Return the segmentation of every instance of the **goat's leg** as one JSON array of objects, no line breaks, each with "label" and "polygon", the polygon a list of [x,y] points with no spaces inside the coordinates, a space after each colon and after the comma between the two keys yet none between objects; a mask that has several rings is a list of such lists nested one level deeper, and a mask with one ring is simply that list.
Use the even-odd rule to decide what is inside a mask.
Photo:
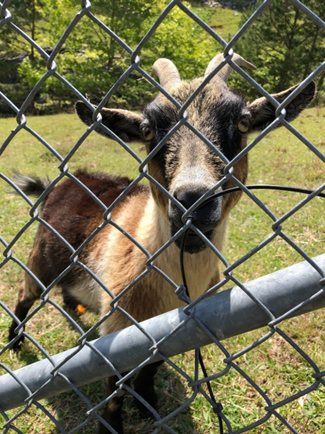
[{"label": "goat's leg", "polygon": [[[36,300],[40,298],[41,291],[35,281],[26,273],[25,278],[25,283],[19,288],[18,301],[14,311],[15,316],[17,317],[19,321],[23,321],[26,317],[30,309]],[[13,320],[9,329],[8,342],[16,338],[17,334],[15,330],[18,325],[16,321]],[[24,336],[22,335],[12,345],[12,347],[15,351],[19,350],[21,345],[24,340]]]},{"label": "goat's leg", "polygon": [[[23,321],[27,315],[34,302],[40,298],[42,291],[41,289],[35,280],[29,273],[25,272],[25,279],[24,284],[21,285],[18,296],[18,301],[14,311],[15,316],[17,317],[19,321]],[[48,285],[50,283],[50,279],[46,265],[42,259],[42,251],[38,247],[37,243],[35,243],[27,264],[29,269],[44,285]],[[8,340],[10,341],[16,337],[18,334],[14,331],[18,325],[17,322],[13,320],[9,330]],[[17,351],[25,338],[22,334],[19,339],[13,343],[12,348]]]},{"label": "goat's leg", "polygon": [[[106,405],[102,414],[102,418],[119,434],[123,434],[122,413],[122,408],[125,392],[121,390],[122,395],[117,397],[112,398]],[[106,378],[105,381],[106,396],[110,396],[116,389],[116,383],[118,380],[118,376],[111,376],[113,377]],[[108,434],[112,432],[101,423],[99,425],[98,434]]]},{"label": "goat's leg", "polygon": [[[164,362],[160,361],[146,366],[140,370],[134,382],[134,390],[154,408],[156,407],[158,399],[157,395],[154,389],[154,378],[160,365]],[[115,397],[108,402],[103,412],[102,417],[118,434],[123,434],[122,413],[122,407],[125,393],[119,397]],[[105,379],[106,392],[106,396],[110,396],[116,389],[116,383],[119,379],[115,376]],[[141,417],[148,418],[152,416],[152,414],[148,408],[135,398],[135,404],[139,410]],[[99,426],[98,434],[108,434],[111,432],[102,423]]]},{"label": "goat's leg", "polygon": [[[134,388],[137,393],[144,399],[154,408],[157,406],[158,398],[154,388],[154,378],[160,365],[164,362],[160,361],[147,365],[141,369],[134,382]],[[139,411],[142,418],[148,418],[152,416],[151,411],[137,399],[135,399],[134,402]]]}]

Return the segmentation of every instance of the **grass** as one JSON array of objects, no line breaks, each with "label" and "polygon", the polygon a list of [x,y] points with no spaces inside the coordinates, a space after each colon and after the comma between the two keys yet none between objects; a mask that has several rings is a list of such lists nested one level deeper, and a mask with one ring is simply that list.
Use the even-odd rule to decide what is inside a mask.
[{"label": "grass", "polygon": [[[315,188],[324,183],[324,163],[292,135],[282,129],[278,129],[268,136],[255,148],[250,153],[250,175],[247,183],[272,183],[307,188]],[[324,240],[324,223],[320,218],[324,206],[323,199],[317,199],[300,210],[282,224],[285,233],[310,256],[315,256],[315,251],[321,253]],[[240,235],[240,243],[248,251],[271,233],[271,221],[257,206],[252,204],[248,198],[244,198],[232,213],[231,236],[229,248],[229,252],[234,254],[237,249]],[[274,243],[267,246],[266,250],[259,253],[264,274],[299,261],[299,257],[293,249],[289,248],[282,239],[276,239]],[[294,123],[300,131],[316,145],[324,155],[325,145],[322,129],[323,115],[319,109],[308,110]],[[296,194],[265,191],[256,194],[278,219],[304,198]],[[262,269],[256,268],[257,275],[262,275]],[[240,228],[235,228],[236,222],[240,222]],[[311,129],[309,125],[313,125],[312,137],[310,137]],[[243,252],[239,251],[237,257],[241,256]],[[259,262],[254,258],[254,262]],[[246,264],[242,267],[246,268]]]},{"label": "grass", "polygon": [[[235,430],[264,417],[267,403],[251,384],[240,375],[239,369],[245,371],[268,396],[274,404],[314,384],[313,367],[285,340],[277,332],[270,339],[235,360],[234,365],[221,379],[213,380],[212,385],[218,400],[222,402],[225,414]],[[314,188],[324,183],[324,164],[309,150],[286,130],[280,129],[273,132],[250,152],[250,173],[248,183],[269,183]],[[231,215],[228,242],[224,252],[227,260],[232,263],[248,252],[270,234],[272,222],[250,199],[244,196]],[[12,170],[56,177],[60,161],[27,132],[22,130],[16,136],[2,154],[0,160],[0,172],[11,178]],[[137,162],[115,143],[108,141],[94,133],[80,147],[69,163],[71,171],[79,167],[86,167],[90,170],[109,171],[134,177],[137,173]],[[283,223],[283,231],[311,257],[324,252],[325,231],[324,212],[324,200],[316,198]],[[76,345],[79,334],[54,306],[48,304],[31,319],[27,331],[52,355]],[[325,365],[323,330],[324,312],[318,311],[286,321],[280,326],[313,360],[322,371]],[[276,239],[235,270],[235,276],[242,281],[247,281],[301,261],[300,255],[280,238]],[[322,434],[324,422],[325,389],[320,388],[280,408],[279,412],[302,434]],[[27,125],[38,133],[64,157],[84,131],[84,126],[72,115],[57,115],[50,117],[29,117]],[[218,432],[217,421],[205,398],[199,394],[189,408],[176,415],[168,424],[178,433],[194,433],[205,434]],[[8,244],[29,219],[29,205],[21,198],[12,194],[5,180],[0,180],[1,238]],[[159,375],[158,384],[160,391],[160,416],[166,416],[192,396],[192,391],[183,377],[164,366]],[[68,431],[83,421],[88,407],[72,391],[41,402]],[[325,152],[323,129],[325,109],[316,108],[306,110],[294,124],[321,152]],[[0,267],[0,298],[10,309],[14,309],[18,287],[22,279],[22,269],[11,260]],[[13,424],[24,433],[57,433],[57,429],[40,408],[33,407],[21,414]],[[256,194],[278,218],[303,198],[298,194],[263,191]],[[8,350],[1,354],[1,363],[13,370],[43,358],[31,343],[27,343],[19,356]],[[152,422],[142,421],[131,404],[131,398],[127,398],[126,433],[147,433],[153,431]],[[26,263],[36,229],[35,224],[26,230],[10,249],[14,257]],[[227,351],[233,355],[267,333],[265,328],[223,342]],[[212,345],[202,349],[208,373],[215,373],[225,368],[223,351]],[[265,424],[252,430],[255,434],[284,433],[291,432],[273,415]],[[94,405],[103,399],[103,388],[101,382],[80,388]],[[193,377],[193,354],[187,353],[173,358],[173,362]],[[0,307],[0,350],[5,346],[10,319],[9,315]],[[17,124],[14,119],[0,120],[0,144]],[[87,312],[81,319],[73,316],[85,330],[98,319]],[[54,291],[50,298],[57,303],[62,304],[60,292]],[[93,433],[93,422],[78,432]],[[132,145],[133,150],[143,156],[142,145]],[[8,418],[15,415],[17,410],[7,411]],[[6,372],[0,369],[0,375]]]},{"label": "grass", "polygon": [[238,30],[241,17],[241,13],[238,10],[222,8],[210,8],[204,7],[192,6],[193,11],[202,19],[209,24],[214,31],[226,41],[229,41],[233,35],[235,35]]}]

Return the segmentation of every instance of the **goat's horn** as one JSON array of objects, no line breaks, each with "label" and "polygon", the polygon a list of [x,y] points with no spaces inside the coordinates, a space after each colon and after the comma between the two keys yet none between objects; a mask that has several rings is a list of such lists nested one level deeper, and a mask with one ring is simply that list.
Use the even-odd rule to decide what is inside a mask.
[{"label": "goat's horn", "polygon": [[151,76],[153,77],[158,76],[160,84],[163,88],[167,90],[173,87],[178,85],[181,81],[180,75],[176,67],[173,62],[168,59],[160,58],[153,64]]},{"label": "goat's horn", "polygon": [[[233,69],[229,64],[225,64],[221,69],[215,76],[213,80],[216,79],[220,79],[227,83],[229,76]],[[224,60],[224,56],[222,52],[221,54],[216,55],[210,62],[205,73],[205,77],[206,77]],[[254,70],[256,67],[252,64],[247,61],[242,57],[234,52],[232,59],[232,61],[238,65],[239,66],[243,66]]]}]

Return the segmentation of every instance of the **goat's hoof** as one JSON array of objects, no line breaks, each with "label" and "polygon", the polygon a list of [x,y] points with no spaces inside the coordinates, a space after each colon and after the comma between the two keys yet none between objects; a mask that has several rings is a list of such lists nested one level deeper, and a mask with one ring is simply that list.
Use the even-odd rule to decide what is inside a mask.
[{"label": "goat's hoof", "polygon": [[22,341],[18,341],[16,342],[10,346],[10,349],[14,351],[15,353],[19,353],[21,351],[22,347]]},{"label": "goat's hoof", "polygon": [[[140,415],[142,419],[148,419],[153,417],[153,413],[144,405],[138,400],[135,397],[134,401],[134,405],[139,411]],[[157,405],[158,399],[156,395],[153,399],[149,401],[148,402],[155,410],[157,410]]]},{"label": "goat's hoof", "polygon": [[21,349],[22,345],[24,341],[24,336],[22,336],[18,339],[12,343],[10,342],[12,341],[17,337],[16,333],[11,333],[10,331],[8,338],[8,342],[10,345],[10,349],[11,349],[16,352],[19,352]]},{"label": "goat's hoof", "polygon": [[140,415],[142,419],[148,419],[153,417],[153,415],[151,411],[145,406],[136,399],[135,398],[134,403],[135,407],[139,410]]},{"label": "goat's hoof", "polygon": [[[110,430],[103,425],[104,424],[99,423],[98,427],[97,434],[111,434],[111,430]],[[117,424],[111,424],[112,428],[119,434],[124,434],[124,432],[122,424],[118,424],[118,426],[115,425]]]}]

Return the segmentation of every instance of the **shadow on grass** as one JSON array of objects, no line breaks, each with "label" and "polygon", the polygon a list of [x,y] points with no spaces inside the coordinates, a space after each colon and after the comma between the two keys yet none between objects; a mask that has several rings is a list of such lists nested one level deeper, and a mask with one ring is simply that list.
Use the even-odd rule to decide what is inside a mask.
[{"label": "shadow on grass", "polygon": [[[157,393],[159,397],[158,406],[158,413],[162,419],[170,414],[182,405],[186,400],[187,390],[179,375],[174,372],[164,364],[159,370],[155,381]],[[68,432],[82,423],[87,417],[85,413],[90,409],[82,398],[74,392],[67,392],[47,400],[46,407],[60,424],[66,432]],[[140,416],[138,411],[133,402],[133,398],[130,393],[125,396],[123,407],[123,414],[124,434],[147,434],[152,433],[155,429],[154,418],[144,420]],[[196,433],[190,409],[186,407],[179,412],[166,423],[178,434],[192,434]],[[99,381],[79,389],[86,397],[90,402],[93,407],[105,398],[103,382]],[[82,428],[75,431],[79,434],[93,434],[97,432],[97,420],[95,416]],[[47,433],[55,434],[62,432],[59,428],[54,428]],[[168,432],[162,428],[161,432]],[[101,409],[97,411],[101,415]]]}]

